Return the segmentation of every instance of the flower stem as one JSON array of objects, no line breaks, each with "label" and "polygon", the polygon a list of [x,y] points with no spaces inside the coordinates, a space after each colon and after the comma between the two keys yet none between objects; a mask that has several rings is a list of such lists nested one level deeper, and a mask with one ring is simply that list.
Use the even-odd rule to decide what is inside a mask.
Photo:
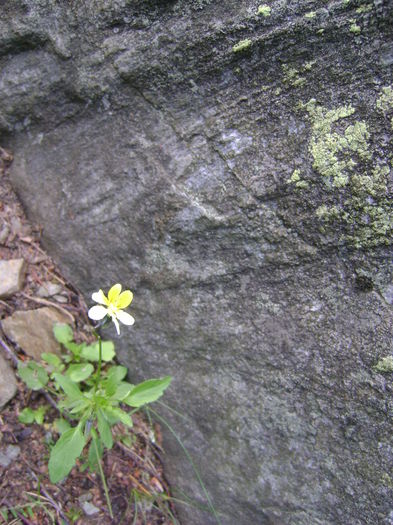
[{"label": "flower stem", "polygon": [[98,366],[95,381],[95,392],[97,392],[98,387],[100,380],[101,373],[102,359],[102,340],[100,335],[95,332],[94,333],[94,334],[98,340],[99,356],[98,362]]}]

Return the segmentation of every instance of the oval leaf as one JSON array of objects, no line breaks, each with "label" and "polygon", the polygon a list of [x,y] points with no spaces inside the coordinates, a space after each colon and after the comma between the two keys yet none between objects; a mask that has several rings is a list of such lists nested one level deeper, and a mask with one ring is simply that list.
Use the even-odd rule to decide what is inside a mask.
[{"label": "oval leaf", "polygon": [[145,381],[134,387],[130,394],[122,401],[132,407],[137,408],[145,404],[151,403],[155,401],[161,397],[164,391],[169,385],[172,379],[169,375],[161,379],[152,379]]},{"label": "oval leaf", "polygon": [[69,378],[56,372],[53,376],[55,380],[60,386],[70,399],[70,400],[83,399],[84,397],[82,393],[76,384]]},{"label": "oval leaf", "polygon": [[52,483],[56,483],[60,481],[68,475],[74,465],[76,460],[81,454],[86,442],[82,430],[82,425],[81,423],[76,427],[68,430],[64,432],[51,450],[49,462],[48,466],[50,479]]},{"label": "oval leaf", "polygon": [[66,375],[74,382],[79,382],[83,381],[89,377],[93,373],[94,369],[93,365],[89,363],[83,363],[81,364],[74,364],[69,366],[67,370]]},{"label": "oval leaf", "polygon": [[43,388],[48,382],[49,378],[47,373],[44,368],[33,361],[29,361],[26,365],[20,361],[18,363],[18,372],[20,377],[28,387],[33,390],[39,390]]},{"label": "oval leaf", "polygon": [[[82,350],[81,357],[89,361],[98,362],[99,358],[99,346],[98,342],[91,345],[85,346]],[[111,341],[102,341],[102,360],[106,362],[110,361],[115,357],[114,343]]]},{"label": "oval leaf", "polygon": [[68,324],[58,323],[56,323],[53,328],[53,333],[56,340],[60,343],[64,345],[69,342],[73,341],[73,332],[71,328]]}]

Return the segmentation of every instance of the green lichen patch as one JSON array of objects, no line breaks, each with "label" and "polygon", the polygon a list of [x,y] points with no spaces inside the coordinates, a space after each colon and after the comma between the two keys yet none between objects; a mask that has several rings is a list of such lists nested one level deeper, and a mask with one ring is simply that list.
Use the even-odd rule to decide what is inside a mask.
[{"label": "green lichen patch", "polygon": [[359,14],[361,14],[369,12],[373,9],[373,5],[371,4],[364,4],[356,9],[356,13]]},{"label": "green lichen patch", "polygon": [[393,111],[393,87],[391,86],[387,86],[382,88],[380,95],[377,100],[376,105],[377,109],[385,114],[389,113],[389,112]]},{"label": "green lichen patch", "polygon": [[262,16],[267,17],[271,15],[271,7],[265,4],[261,5],[258,8],[257,14]]},{"label": "green lichen patch", "polygon": [[377,365],[374,367],[376,371],[385,373],[389,372],[393,372],[393,356],[388,356],[383,358],[378,361]]},{"label": "green lichen patch", "polygon": [[232,47],[233,52],[236,53],[243,52],[249,49],[252,43],[251,39],[245,39],[240,41]]},{"label": "green lichen patch", "polygon": [[313,61],[309,61],[303,64],[303,69],[306,71],[310,71],[312,68],[316,63],[316,62],[314,59]]},{"label": "green lichen patch", "polygon": [[340,223],[344,241],[355,248],[366,248],[392,243],[393,229],[393,208],[388,190],[388,179],[390,168],[388,162],[374,159],[370,141],[371,135],[366,122],[354,120],[355,109],[348,105],[329,110],[318,105],[312,98],[304,107],[308,112],[312,125],[309,151],[313,160],[312,168],[319,174],[326,200],[315,211],[317,217],[325,226],[329,224],[336,228]]},{"label": "green lichen patch", "polygon": [[307,189],[309,186],[309,182],[301,179],[301,173],[299,169],[295,169],[292,174],[290,178],[287,183],[294,184],[296,188],[301,189]]},{"label": "green lichen patch", "polygon": [[283,81],[284,83],[293,87],[299,87],[303,85],[306,81],[305,77],[300,76],[300,71],[297,69],[286,64],[282,64],[283,76]]},{"label": "green lichen patch", "polygon": [[350,25],[349,31],[355,35],[357,35],[361,33],[361,27],[354,22]]}]

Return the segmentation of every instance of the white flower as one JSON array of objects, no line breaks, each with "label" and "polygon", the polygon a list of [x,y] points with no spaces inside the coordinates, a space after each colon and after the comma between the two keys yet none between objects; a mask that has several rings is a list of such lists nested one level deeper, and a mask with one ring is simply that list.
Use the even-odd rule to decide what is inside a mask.
[{"label": "white flower", "polygon": [[124,324],[130,326],[134,324],[134,318],[128,313],[123,311],[131,302],[133,298],[133,293],[129,290],[121,291],[122,287],[121,284],[116,284],[109,290],[107,298],[101,288],[99,291],[92,294],[92,299],[99,304],[89,309],[88,314],[89,318],[98,321],[104,319],[105,316],[109,316],[115,325],[118,335],[120,333],[119,321]]}]

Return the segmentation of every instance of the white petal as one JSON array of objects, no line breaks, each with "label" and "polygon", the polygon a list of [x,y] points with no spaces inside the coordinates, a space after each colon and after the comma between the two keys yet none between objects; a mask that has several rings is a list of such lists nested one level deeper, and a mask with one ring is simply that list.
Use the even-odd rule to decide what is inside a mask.
[{"label": "white petal", "polygon": [[92,300],[102,305],[106,305],[107,303],[107,301],[104,292],[100,289],[99,291],[92,294]]},{"label": "white petal", "polygon": [[96,305],[89,309],[88,314],[89,318],[95,320],[101,320],[106,316],[108,312],[107,308],[104,307],[100,305]]},{"label": "white petal", "polygon": [[124,311],[120,310],[116,313],[116,315],[117,319],[122,323],[130,326],[134,324],[135,320],[131,315]]},{"label": "white petal", "polygon": [[120,329],[119,324],[117,320],[114,316],[112,316],[112,320],[115,325],[116,329],[118,335],[120,335]]}]

